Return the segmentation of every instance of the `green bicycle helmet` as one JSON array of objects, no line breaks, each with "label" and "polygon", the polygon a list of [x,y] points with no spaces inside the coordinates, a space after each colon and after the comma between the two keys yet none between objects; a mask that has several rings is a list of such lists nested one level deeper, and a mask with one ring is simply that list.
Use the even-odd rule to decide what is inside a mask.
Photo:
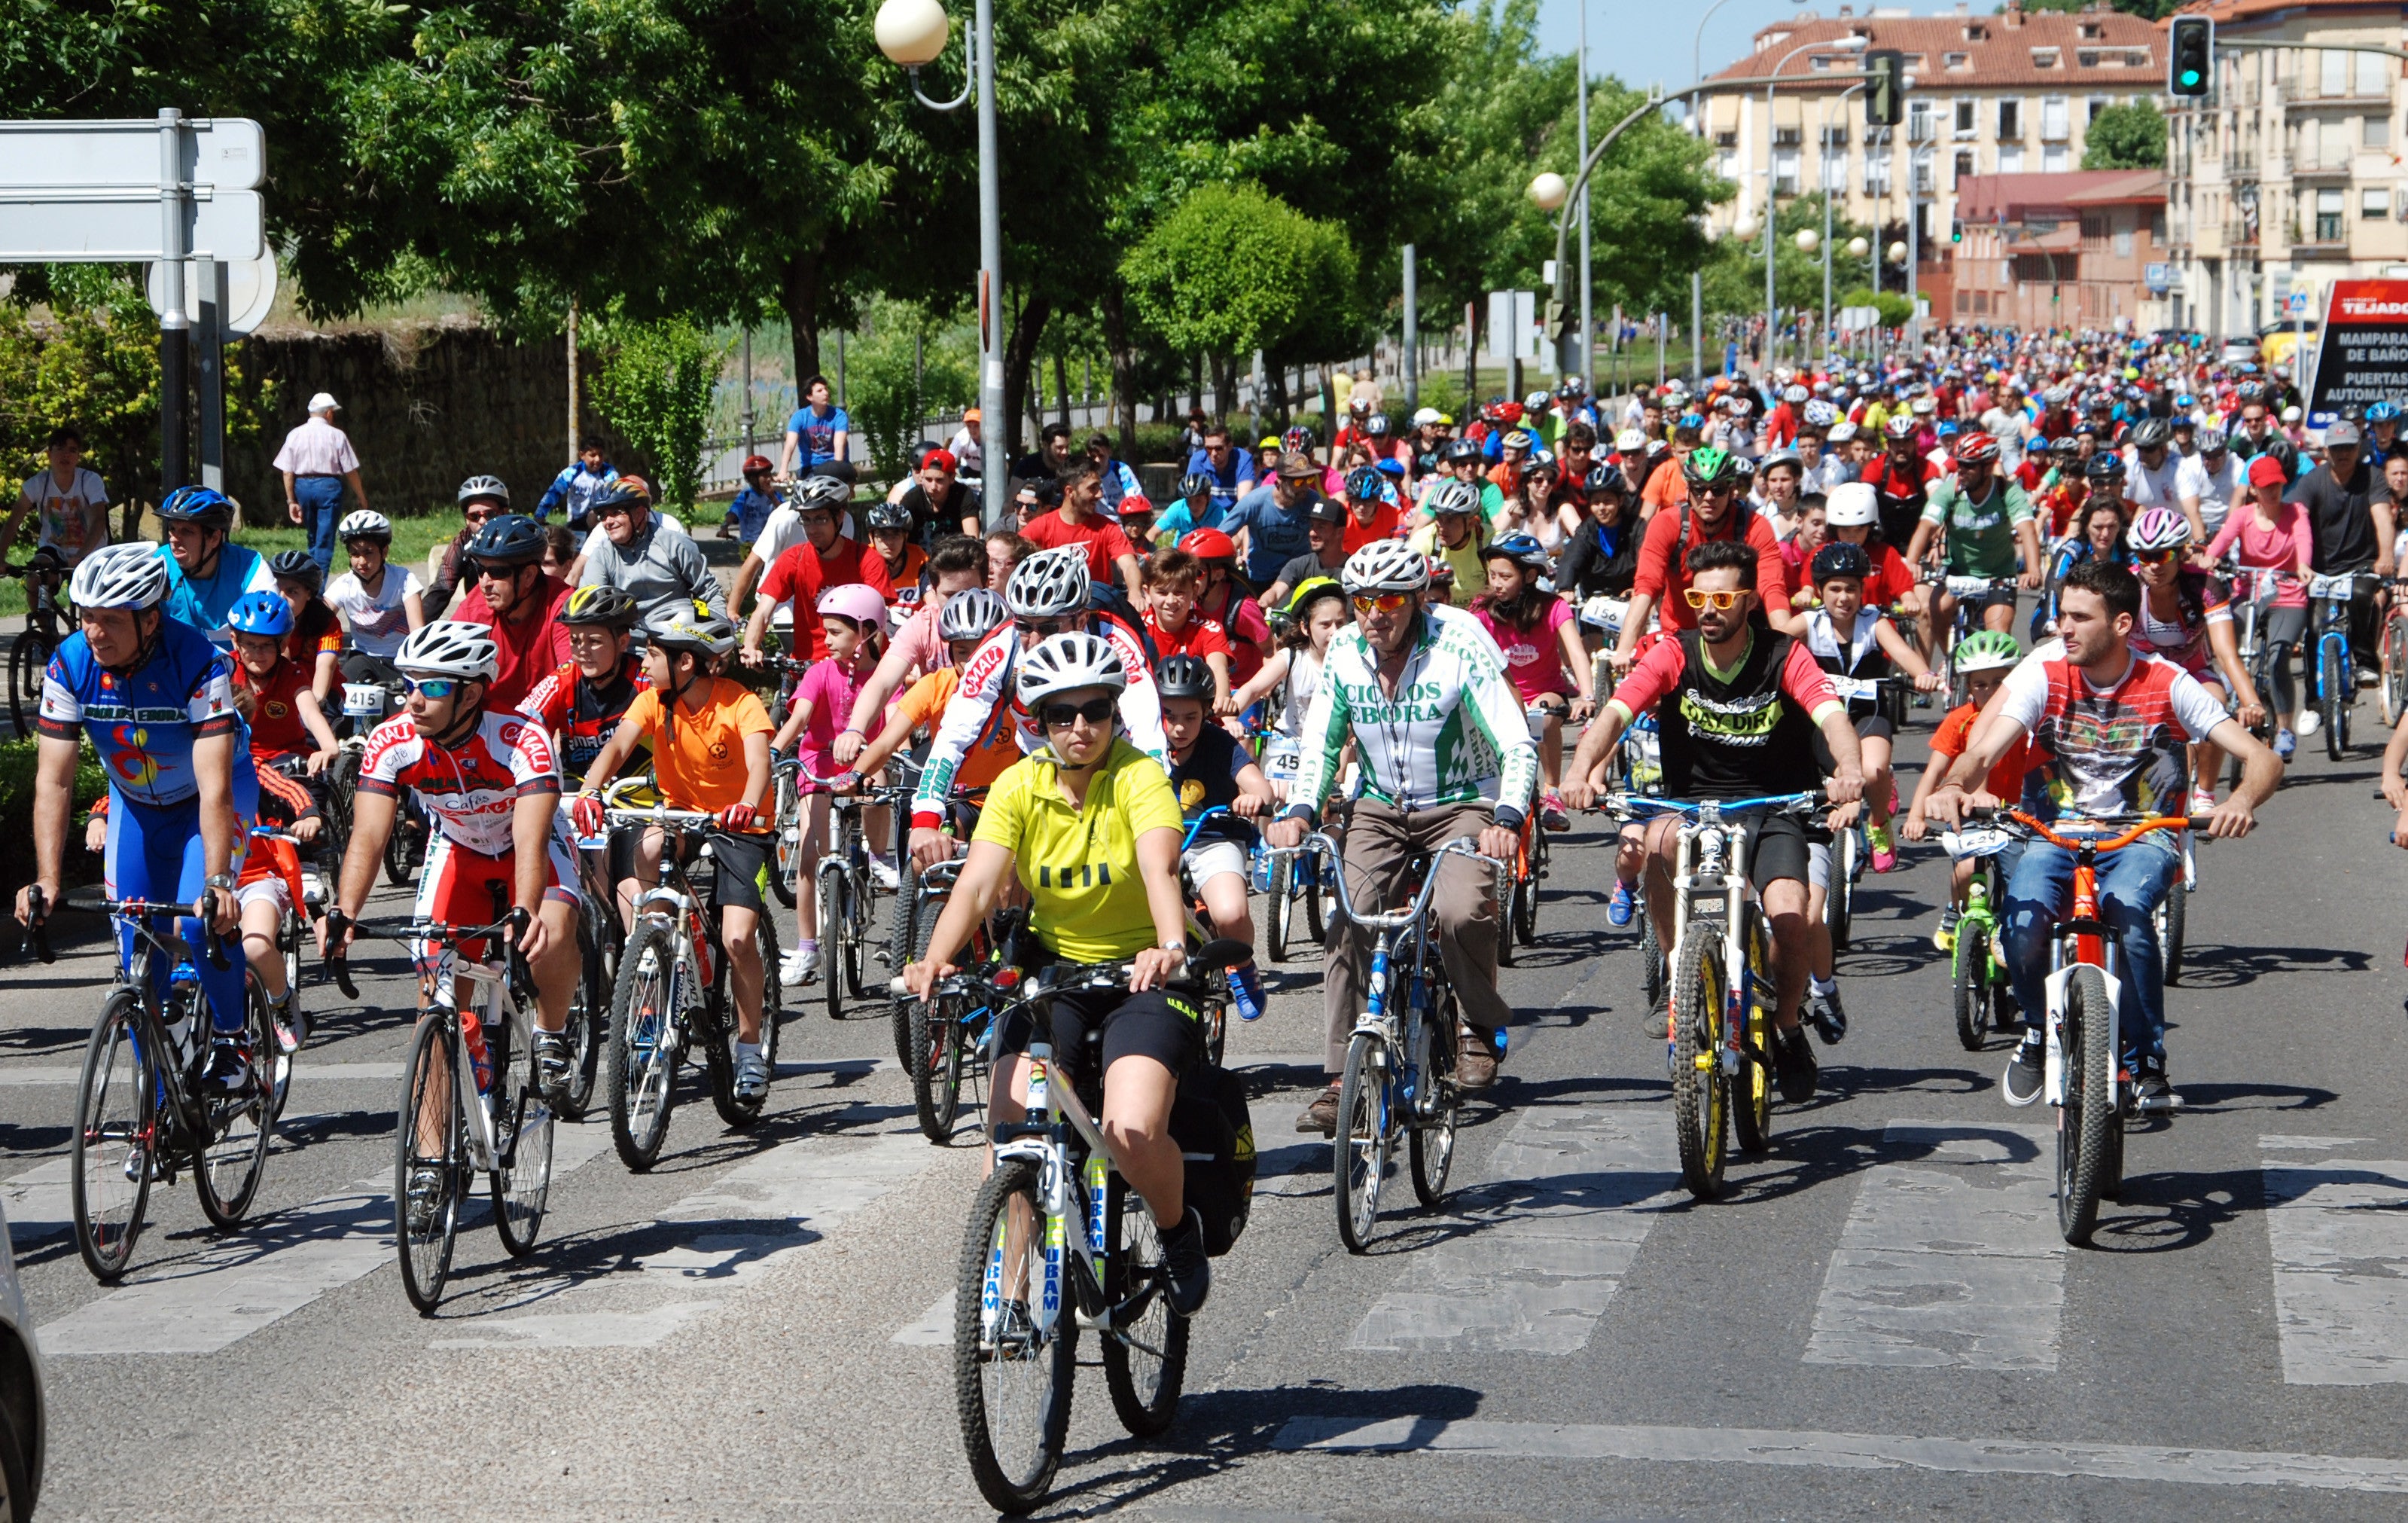
[{"label": "green bicycle helmet", "polygon": [[1959,673],[2002,669],[2017,665],[2024,655],[2014,635],[2001,630],[1985,630],[1970,636],[1956,647],[1950,659]]},{"label": "green bicycle helmet", "polygon": [[1728,450],[1707,445],[1692,451],[1684,461],[1683,469],[1685,481],[1692,490],[1709,490],[1735,483],[1738,474],[1737,462]]}]

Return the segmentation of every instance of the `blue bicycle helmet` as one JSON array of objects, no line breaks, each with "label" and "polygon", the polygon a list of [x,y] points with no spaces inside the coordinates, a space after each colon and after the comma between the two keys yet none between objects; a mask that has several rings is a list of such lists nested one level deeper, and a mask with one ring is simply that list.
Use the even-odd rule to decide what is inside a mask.
[{"label": "blue bicycle helmet", "polygon": [[2370,424],[2398,421],[2402,413],[2398,404],[2389,400],[2380,400],[2367,407],[2365,410],[2365,421]]},{"label": "blue bicycle helmet", "polygon": [[179,521],[217,522],[222,527],[231,524],[234,513],[233,503],[222,494],[207,487],[186,486],[170,493],[155,510],[161,521]]},{"label": "blue bicycle helmet", "polygon": [[1481,560],[1505,559],[1517,566],[1544,572],[1549,568],[1550,556],[1538,539],[1526,534],[1515,534],[1500,539],[1481,551]]},{"label": "blue bicycle helmet", "polygon": [[465,549],[464,555],[474,564],[520,565],[540,561],[545,550],[545,531],[533,518],[519,514],[502,514],[488,521]]},{"label": "blue bicycle helmet", "polygon": [[272,591],[263,590],[247,594],[229,610],[228,622],[233,630],[241,634],[279,638],[288,635],[294,625],[291,607],[281,595]]}]

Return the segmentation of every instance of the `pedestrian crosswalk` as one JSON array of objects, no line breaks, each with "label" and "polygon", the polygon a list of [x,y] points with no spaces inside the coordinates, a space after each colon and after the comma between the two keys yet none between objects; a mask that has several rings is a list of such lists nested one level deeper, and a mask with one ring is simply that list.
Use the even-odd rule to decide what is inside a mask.
[{"label": "pedestrian crosswalk", "polygon": [[2408,1161],[2363,1157],[2375,1148],[2368,1139],[2269,1135],[2260,1139],[2267,1228],[2285,1380],[2290,1385],[2355,1386],[2408,1382]]}]

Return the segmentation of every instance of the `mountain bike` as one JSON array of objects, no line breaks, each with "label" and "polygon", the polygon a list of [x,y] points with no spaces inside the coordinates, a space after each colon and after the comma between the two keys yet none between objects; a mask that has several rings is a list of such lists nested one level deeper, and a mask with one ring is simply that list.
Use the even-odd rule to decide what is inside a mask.
[{"label": "mountain bike", "polygon": [[[1285,962],[1297,940],[1295,919],[1299,905],[1303,912],[1305,932],[1314,945],[1325,943],[1335,903],[1331,890],[1320,881],[1317,857],[1280,858],[1266,853],[1257,857],[1262,872],[1256,888],[1268,896],[1265,951],[1272,962]],[[1294,737],[1273,736],[1267,744],[1261,759],[1267,777],[1279,786],[1283,795],[1293,782],[1300,763],[1300,744]]]},{"label": "mountain bike", "polygon": [[[966,971],[939,980],[925,1001],[911,998],[899,973],[889,983],[889,992],[907,1023],[910,1045],[904,1064],[912,1080],[916,1117],[924,1136],[939,1145],[950,1144],[960,1114],[964,1087],[980,1088],[993,1071],[992,1043],[998,1012],[1010,1001],[1021,976],[1009,963],[1012,931],[1025,916],[1025,909],[1002,909],[973,929],[971,941],[959,955]],[[925,881],[939,896],[950,891],[961,869],[959,860],[937,865]]]},{"label": "mountain bike", "polygon": [[[898,820],[898,883],[891,937],[895,950],[888,964],[898,975],[902,968],[923,959],[936,923],[957,878],[963,857],[958,855],[921,873],[912,863],[908,847],[908,828]],[[976,812],[985,796],[986,789],[955,787],[950,791],[941,829],[954,839],[957,854],[974,832]],[[910,999],[896,994],[890,1010],[898,1065],[909,1074],[924,1046],[912,1033]],[[973,935],[985,935],[987,927]]]},{"label": "mountain bike", "polygon": [[1318,831],[1282,855],[1313,853],[1326,857],[1325,878],[1336,884],[1340,914],[1373,935],[1366,1010],[1354,1027],[1340,1078],[1336,1145],[1333,1149],[1334,1197],[1340,1240],[1352,1254],[1368,1251],[1399,1136],[1406,1138],[1415,1197],[1430,1210],[1444,1200],[1457,1132],[1462,1097],[1455,1077],[1460,1019],[1455,996],[1447,983],[1429,910],[1440,865],[1448,855],[1462,855],[1499,871],[1501,864],[1478,851],[1475,838],[1462,837],[1408,860],[1403,888],[1405,908],[1381,914],[1354,907],[1344,884],[1340,844]]},{"label": "mountain bike", "polygon": [[[1497,955],[1500,966],[1514,966],[1516,946],[1535,945],[1541,884],[1548,875],[1549,834],[1539,824],[1536,798],[1525,812],[1518,832],[1514,860],[1499,869],[1498,895],[1500,911]],[[1554,711],[1540,705],[1526,706],[1526,722],[1534,743],[1542,738],[1547,719]]]},{"label": "mountain bike", "polygon": [[1673,891],[1674,940],[1667,1042],[1679,1151],[1684,1183],[1697,1199],[1712,1199],[1723,1188],[1728,1133],[1735,1129],[1742,1150],[1755,1153],[1768,1146],[1775,1074],[1772,1052],[1775,987],[1769,926],[1748,874],[1755,836],[1741,815],[1778,812],[1811,818],[1828,807],[1818,793],[1799,793],[1739,800],[1689,802],[1610,795],[1605,807],[1625,819],[1668,814],[1679,817]]},{"label": "mountain bike", "polygon": [[[627,807],[623,800],[649,779],[620,779],[605,791],[606,817],[614,827],[643,827],[662,832],[661,883],[639,897],[616,972],[603,1073],[614,1147],[631,1171],[645,1172],[656,1163],[675,1105],[677,1070],[690,1050],[700,1048],[715,1109],[728,1128],[742,1130],[755,1124],[766,1100],[739,1098],[734,1086],[738,1025],[717,909],[695,878],[709,882],[717,816],[704,812]],[[766,912],[757,917],[756,944],[764,963],[760,1052],[774,1074],[781,1009],[774,917]]]},{"label": "mountain bike", "polygon": [[[1190,878],[1182,857],[1212,822],[1237,818],[1226,807],[1212,806],[1187,822],[1182,842],[1181,889],[1184,905],[1184,931],[1191,952],[1218,939],[1198,884]],[[1216,970],[1196,975],[1204,1006],[1200,1013],[1206,1064],[1216,1069],[1221,1065],[1226,1043],[1230,996],[1226,973]]]},{"label": "mountain bike", "polygon": [[[2094,1230],[2101,1200],[2116,1196],[2123,1176],[2125,1119],[2136,1112],[2122,1063],[2119,1020],[2123,993],[2121,939],[2099,913],[2097,859],[2128,847],[2153,831],[2205,828],[2205,818],[2153,817],[2129,824],[2117,832],[2114,825],[2062,820],[2052,826],[2018,809],[2004,816],[2038,839],[2075,854],[2070,911],[2055,927],[2043,1028],[2046,1045],[2042,1094],[2057,1111],[2056,1183],[2059,1229],[2068,1244],[2085,1245]],[[2179,1101],[2165,1105],[2156,1114],[2171,1114]]]},{"label": "mountain bike", "polygon": [[[1116,1415],[1135,1437],[1156,1436],[1173,1422],[1184,1378],[1190,1326],[1170,1311],[1165,1293],[1159,1227],[1142,1199],[1126,1185],[1108,1140],[1093,1117],[1100,1105],[1100,1022],[1089,1032],[1088,1051],[1057,1057],[1047,1041],[1030,1042],[1027,1119],[993,1127],[994,1167],[973,1202],[958,1269],[954,1300],[953,1365],[957,1411],[972,1475],[987,1501],[1007,1514],[1026,1514],[1046,1497],[1066,1441],[1082,1329],[1092,1329],[1102,1339],[1101,1360]],[[1066,993],[1127,987],[1128,964],[1055,965],[1042,970],[1018,991],[1039,1033],[1048,1032],[1047,1006]],[[1219,971],[1251,953],[1241,942],[1215,941],[1198,951],[1190,971]],[[1251,1168],[1244,1140],[1235,1162]]]},{"label": "mountain bike", "polygon": [[2309,625],[2313,649],[2310,664],[2311,697],[2320,713],[2329,760],[2341,761],[2350,745],[2349,724],[2357,698],[2358,682],[2349,639],[2349,609],[2356,597],[2369,595],[2380,582],[2371,570],[2311,576],[2307,588],[2311,610]]},{"label": "mountain bike", "polygon": [[[1662,788],[1659,728],[1653,709],[1636,715],[1618,742],[1609,764],[1609,783],[1612,794],[1659,796]],[[1647,872],[1641,870],[1633,887],[1634,912],[1632,922],[1642,952],[1642,994],[1651,1010],[1664,999],[1667,978],[1665,956],[1655,936],[1647,909]]]},{"label": "mountain bike", "polygon": [[609,881],[609,831],[587,838],[577,833],[573,813],[573,794],[563,794],[559,825],[569,836],[578,870],[578,947],[581,975],[570,1001],[565,1029],[570,1055],[569,1078],[555,1109],[563,1120],[583,1120],[591,1104],[610,1025],[610,1004],[626,935],[618,911],[616,886]]},{"label": "mountain bike", "polygon": [[0,575],[23,580],[27,602],[25,627],[10,649],[8,664],[8,705],[16,735],[31,736],[31,718],[38,713],[42,688],[49,663],[69,628],[69,615],[60,595],[68,576],[64,558],[53,547],[38,547],[22,568],[0,566]]},{"label": "mountain bike", "polygon": [[[115,1284],[128,1268],[154,1181],[172,1186],[183,1160],[192,1166],[199,1204],[213,1226],[225,1230],[239,1223],[256,1196],[275,1126],[272,1094],[256,1076],[237,1095],[210,1094],[204,1082],[212,1046],[213,1020],[191,951],[172,931],[163,933],[152,921],[191,916],[193,907],[132,898],[46,905],[37,888],[31,904],[33,946],[41,962],[55,960],[45,932],[47,916],[60,912],[108,914],[131,939],[90,1037],[79,1082],[75,1125],[70,1139],[72,1212],[79,1253],[100,1284]],[[275,1050],[275,1039],[256,983],[249,983],[240,1040],[252,1061]],[[202,955],[214,968],[225,968],[225,948],[214,927],[204,918]],[[164,996],[156,971],[167,967]]]},{"label": "mountain bike", "polygon": [[[871,854],[867,846],[862,813],[865,806],[909,804],[910,790],[897,786],[866,785],[857,793],[831,795],[827,850],[820,857],[814,871],[823,960],[820,975],[830,1019],[842,1020],[845,999],[862,998],[877,882],[870,869]],[[807,777],[807,781],[828,787],[839,780]]]},{"label": "mountain bike", "polygon": [[1940,841],[1952,861],[1971,856],[1975,864],[1950,947],[1956,1027],[1961,1043],[1967,1051],[1981,1051],[1989,1032],[2005,1028],[2005,1005],[2013,999],[2001,953],[2000,912],[2004,886],[1998,860],[2014,841],[2004,829],[1970,823],[1959,830],[1941,832]]},{"label": "mountain bike", "polygon": [[2186,909],[2188,898],[2196,891],[2198,881],[2198,863],[2192,836],[2186,832],[2181,842],[2182,870],[2154,912],[2154,921],[2160,950],[2164,984],[2170,986],[2179,982],[2186,944]]}]

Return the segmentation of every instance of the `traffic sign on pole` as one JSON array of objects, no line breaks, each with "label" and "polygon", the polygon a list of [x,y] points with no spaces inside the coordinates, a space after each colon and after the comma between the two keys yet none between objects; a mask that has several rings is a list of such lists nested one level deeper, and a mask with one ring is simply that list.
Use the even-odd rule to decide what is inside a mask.
[{"label": "traffic sign on pole", "polygon": [[[155,182],[145,190],[0,187],[0,263],[129,263],[159,260],[164,252],[160,190]],[[182,198],[183,252],[189,258],[240,262],[264,256],[264,204],[256,191],[222,191]]]},{"label": "traffic sign on pole", "polygon": [[[0,188],[38,187],[82,189],[124,188],[157,190],[160,177],[159,122],[147,118],[124,120],[0,122]],[[246,119],[196,119],[184,122],[180,180],[193,187],[241,191],[257,190],[265,180],[264,132],[259,123]]]}]

